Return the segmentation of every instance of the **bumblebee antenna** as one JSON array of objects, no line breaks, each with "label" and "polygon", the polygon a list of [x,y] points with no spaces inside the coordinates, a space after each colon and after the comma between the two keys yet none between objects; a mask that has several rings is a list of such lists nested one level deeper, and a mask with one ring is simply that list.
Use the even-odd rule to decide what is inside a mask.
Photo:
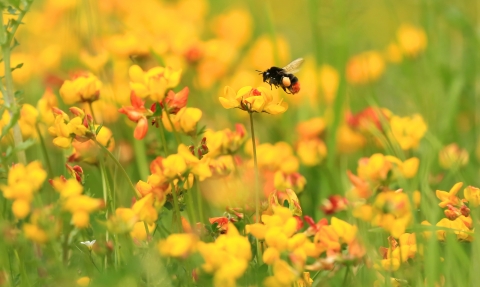
[{"label": "bumblebee antenna", "polygon": [[263,71],[255,70],[256,71],[260,74],[261,74],[265,73]]}]

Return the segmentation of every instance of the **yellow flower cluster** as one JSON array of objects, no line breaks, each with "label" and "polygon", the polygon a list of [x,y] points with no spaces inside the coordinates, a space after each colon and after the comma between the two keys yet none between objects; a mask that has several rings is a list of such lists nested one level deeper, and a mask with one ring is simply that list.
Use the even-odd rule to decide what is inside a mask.
[{"label": "yellow flower cluster", "polygon": [[[263,254],[263,261],[269,265],[273,265],[273,276],[266,278],[265,286],[289,286],[301,277],[308,256],[314,258],[319,256],[321,251],[316,248],[315,244],[308,239],[306,234],[302,233],[296,234],[298,228],[298,224],[297,220],[289,209],[281,206],[273,207],[273,215],[262,215],[262,220],[263,224],[257,223],[246,226],[246,231],[260,240],[264,240],[267,246]],[[292,266],[285,261],[281,256],[284,252],[288,253]]]},{"label": "yellow flower cluster", "polygon": [[176,87],[179,83],[181,76],[181,70],[168,67],[154,67],[147,71],[143,71],[137,64],[130,67],[129,73],[130,79],[130,88],[135,95],[141,98],[151,97],[149,98],[155,102],[161,102],[164,98],[167,90]]},{"label": "yellow flower cluster", "polygon": [[62,202],[62,209],[69,212],[72,214],[72,224],[79,229],[88,227],[90,222],[90,214],[95,211],[101,208],[104,204],[103,200],[83,195],[83,186],[74,178],[67,179],[63,178],[56,178],[51,181],[51,184],[60,195]]},{"label": "yellow flower cluster", "polygon": [[35,194],[42,186],[47,176],[46,172],[42,167],[41,162],[35,161],[30,163],[26,166],[22,164],[16,164],[11,167],[8,174],[7,185],[1,185],[0,188],[2,191],[5,198],[13,201],[12,208],[12,212],[17,219],[23,219],[30,214],[31,208],[31,203],[33,200]]},{"label": "yellow flower cluster", "polygon": [[222,234],[212,243],[198,242],[197,248],[199,253],[201,254],[205,261],[201,267],[204,272],[214,275],[214,286],[219,287],[224,287],[236,286],[236,280],[240,278],[245,272],[247,269],[252,256],[250,243],[247,237],[241,236],[236,228],[232,223],[228,223],[228,231],[226,234]]},{"label": "yellow flower cluster", "polygon": [[54,123],[48,130],[50,134],[54,137],[53,142],[57,146],[66,149],[70,147],[74,138],[78,136],[82,138],[87,137],[93,135],[88,129],[84,122],[85,117],[85,113],[76,107],[75,111],[78,111],[77,115],[71,119],[67,114],[59,109],[54,109],[55,117]]}]

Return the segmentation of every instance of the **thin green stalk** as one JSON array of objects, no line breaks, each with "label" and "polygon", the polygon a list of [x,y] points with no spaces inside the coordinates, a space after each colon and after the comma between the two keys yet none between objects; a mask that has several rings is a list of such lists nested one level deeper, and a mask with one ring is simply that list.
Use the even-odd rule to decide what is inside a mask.
[{"label": "thin green stalk", "polygon": [[150,232],[148,226],[148,224],[144,221],[143,220],[145,230],[147,235],[147,240],[148,242],[148,238],[150,237]]},{"label": "thin green stalk", "polygon": [[206,223],[205,221],[203,207],[202,200],[202,196],[199,183],[199,179],[198,176],[195,176],[195,181],[197,197],[197,201],[199,217],[200,222],[205,223]]},{"label": "thin green stalk", "polygon": [[90,249],[89,253],[89,257],[93,265],[94,265],[98,272],[101,272],[99,268],[97,266],[93,259],[92,255],[92,251]]},{"label": "thin green stalk", "polygon": [[173,132],[177,145],[177,146],[180,145],[181,141],[179,136],[174,125],[173,124],[172,119],[171,121],[170,114],[167,112],[166,111],[167,118],[169,122]]},{"label": "thin green stalk", "polygon": [[93,120],[93,124],[95,125],[97,123],[95,115],[93,108],[92,102],[90,100],[88,103],[91,113]]},{"label": "thin green stalk", "polygon": [[96,140],[94,140],[97,145],[102,148],[102,149],[114,162],[121,171],[128,182],[131,188],[134,192],[137,197],[139,198],[142,196],[141,195],[133,184],[124,168],[123,167],[120,163],[113,155],[110,151],[95,139]]},{"label": "thin green stalk", "polygon": [[[252,145],[254,162],[255,184],[255,212],[256,220],[255,218],[256,223],[260,223],[260,208],[259,210],[260,202],[260,190],[259,175],[257,159],[255,138],[253,118],[253,112],[249,112],[251,128],[252,140]],[[261,247],[259,242],[257,238],[256,240],[257,252],[257,263],[259,267],[260,265],[262,260]]]},{"label": "thin green stalk", "polygon": [[165,129],[162,122],[160,121],[159,120],[160,130],[161,128],[160,135],[160,136],[164,152],[164,156],[167,157],[169,155],[167,147],[167,143],[165,135]]},{"label": "thin green stalk", "polygon": [[148,165],[148,161],[146,155],[146,150],[145,145],[143,140],[138,140],[134,139],[133,144],[135,155],[136,162],[140,175],[140,176],[143,180],[147,178],[149,174]]},{"label": "thin green stalk", "polygon": [[182,226],[181,215],[178,202],[178,198],[176,192],[174,184],[172,182],[171,187],[171,191],[174,201],[174,221],[177,221],[178,223],[177,229],[178,227],[179,231],[177,232],[182,233]]},{"label": "thin green stalk", "polygon": [[[108,178],[107,180],[106,175],[103,156],[99,163],[100,167],[100,171],[102,182],[103,197],[107,208],[106,209],[105,217],[108,221],[109,213],[109,209],[112,213],[114,209],[112,203],[110,188],[107,185]],[[104,260],[104,269],[106,269],[108,264],[108,257],[109,256],[105,255]],[[105,233],[106,242],[110,241],[109,240],[109,233],[107,228],[106,230],[106,235]]]},{"label": "thin green stalk", "polygon": [[49,178],[53,178],[54,176],[53,170],[51,164],[46,146],[45,142],[38,124],[37,122],[36,125],[35,125],[38,136],[39,137],[43,153],[44,153],[45,161],[47,166],[49,177]]}]

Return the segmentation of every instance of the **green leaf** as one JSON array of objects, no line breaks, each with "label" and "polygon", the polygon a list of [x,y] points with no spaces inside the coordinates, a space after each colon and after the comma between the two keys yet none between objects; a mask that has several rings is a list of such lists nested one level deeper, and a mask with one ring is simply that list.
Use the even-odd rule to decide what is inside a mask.
[{"label": "green leaf", "polygon": [[11,46],[11,50],[12,50],[16,47],[20,45],[18,41],[17,41],[15,37],[13,40],[13,45]]},{"label": "green leaf", "polygon": [[16,15],[17,10],[13,7],[12,6],[8,6],[7,9],[8,13],[12,15]]},{"label": "green leaf", "polygon": [[153,117],[158,117],[162,115],[162,108],[160,104],[161,103],[156,102],[158,103],[155,103],[155,112],[153,113]]},{"label": "green leaf", "polygon": [[197,136],[199,136],[203,134],[203,132],[204,134],[206,130],[206,126],[204,126],[197,132]]},{"label": "green leaf", "polygon": [[165,63],[162,57],[158,54],[152,49],[150,49],[150,53],[151,53],[153,57],[159,65],[164,67],[165,65]]},{"label": "green leaf", "polygon": [[25,141],[19,144],[18,144],[14,147],[14,151],[16,152],[25,150],[34,145],[35,143],[36,142],[32,139],[29,139]]},{"label": "green leaf", "polygon": [[103,124],[99,125],[101,126],[98,126],[95,132],[96,135],[98,135],[103,126]]},{"label": "green leaf", "polygon": [[23,63],[21,63],[12,68],[11,69],[12,72],[17,69],[19,69],[23,67]]},{"label": "green leaf", "polygon": [[17,123],[20,116],[20,110],[19,108],[15,108],[13,111],[12,109],[11,118],[8,124],[3,127],[2,132],[0,136],[0,140],[2,140],[8,133],[11,128]]}]

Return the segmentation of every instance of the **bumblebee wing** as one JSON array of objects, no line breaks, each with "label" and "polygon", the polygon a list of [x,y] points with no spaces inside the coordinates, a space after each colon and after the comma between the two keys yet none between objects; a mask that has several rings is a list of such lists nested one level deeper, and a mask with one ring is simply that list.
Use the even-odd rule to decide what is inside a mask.
[{"label": "bumblebee wing", "polygon": [[295,73],[299,71],[300,67],[304,61],[304,59],[303,58],[299,58],[293,61],[282,69],[286,72],[286,73],[291,74]]}]

